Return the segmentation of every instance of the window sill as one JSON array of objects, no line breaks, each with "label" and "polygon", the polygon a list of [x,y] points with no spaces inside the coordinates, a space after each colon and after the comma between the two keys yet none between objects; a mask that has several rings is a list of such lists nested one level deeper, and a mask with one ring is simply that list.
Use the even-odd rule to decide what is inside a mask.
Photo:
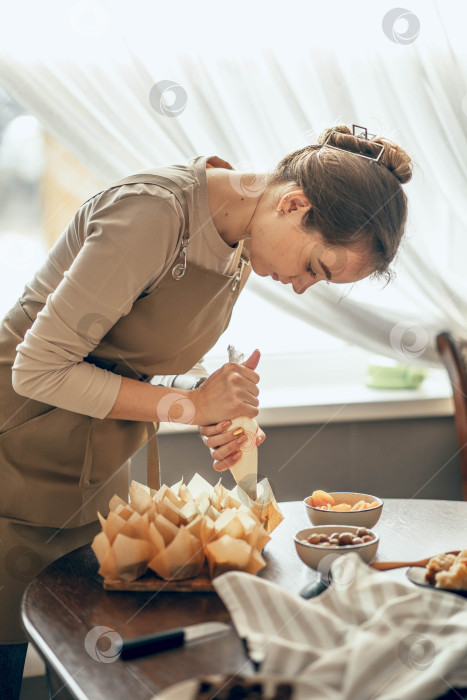
[{"label": "window sill", "polygon": [[362,384],[352,383],[335,385],[331,384],[313,387],[263,391],[261,395],[261,408],[259,418],[261,425],[270,425],[355,421],[402,419],[453,415],[453,403],[451,387],[448,381],[436,376],[430,377],[425,380],[420,388],[415,390],[386,390],[367,387]]},{"label": "window sill", "polygon": [[[289,370],[288,377],[284,376],[284,365],[273,367],[278,358],[264,358],[263,367],[261,371],[259,424],[263,427],[338,422],[386,420],[451,416],[454,412],[451,386],[445,370],[430,370],[429,375],[417,390],[386,390],[367,387],[364,382],[365,373],[368,362],[368,354],[352,356],[340,357],[338,362],[328,356],[326,364],[315,360],[313,366],[319,368],[319,372],[310,367],[310,355],[306,359],[307,367],[301,366],[300,356],[294,356],[288,363]],[[196,432],[198,427],[174,423],[166,423],[160,425],[159,434],[178,432]],[[333,368],[332,377],[325,366]],[[307,385],[303,386],[303,377],[307,377]],[[217,367],[207,367],[211,373]]]}]

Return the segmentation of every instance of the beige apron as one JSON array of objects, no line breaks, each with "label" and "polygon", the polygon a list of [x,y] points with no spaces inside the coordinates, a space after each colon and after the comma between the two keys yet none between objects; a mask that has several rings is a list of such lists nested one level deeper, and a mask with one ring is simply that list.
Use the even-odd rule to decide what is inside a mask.
[{"label": "beige apron", "polygon": [[[0,549],[0,643],[17,643],[25,640],[19,621],[19,602],[27,582],[43,568],[60,556],[90,541],[99,528],[96,522],[97,512],[107,513],[109,500],[115,492],[126,500],[128,493],[128,459],[148,440],[148,483],[156,489],[160,483],[154,423],[92,418],[20,396],[13,391],[11,368],[16,355],[16,348],[44,305],[20,300],[6,316],[0,328]],[[176,253],[159,285],[149,293],[137,299],[128,315],[121,318],[110,330],[86,360],[113,372],[147,382],[155,375],[182,374],[190,370],[214,344],[228,325],[234,303],[249,274],[248,254],[243,250],[236,274],[229,276],[210,271],[186,261],[185,250],[190,233],[186,200],[180,187],[169,178],[151,172],[127,177],[111,187],[134,183],[152,183],[166,188],[177,197],[186,218]]]}]

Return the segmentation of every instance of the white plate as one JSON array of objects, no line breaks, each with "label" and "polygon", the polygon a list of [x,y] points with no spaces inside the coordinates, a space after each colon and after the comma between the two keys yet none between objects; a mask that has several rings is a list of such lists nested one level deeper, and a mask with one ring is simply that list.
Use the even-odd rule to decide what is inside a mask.
[{"label": "white plate", "polygon": [[[243,681],[249,680],[252,683],[262,683],[265,691],[264,699],[273,697],[276,691],[277,686],[281,683],[289,683],[292,687],[292,691],[291,700],[312,700],[315,698],[321,700],[326,700],[326,698],[335,698],[324,688],[311,680],[299,680],[288,677],[264,675],[258,674],[258,675],[238,676]],[[228,682],[232,677],[231,673],[222,675],[212,675],[189,679],[176,684],[165,689],[153,696],[152,700],[195,700],[200,680],[205,680],[214,683],[218,683],[224,680]]]},{"label": "white plate", "polygon": [[462,596],[467,598],[467,589],[451,589],[445,588],[435,587],[435,585],[430,583],[425,580],[426,567],[411,566],[406,573],[406,574],[410,581],[418,585],[437,591],[452,593]]}]

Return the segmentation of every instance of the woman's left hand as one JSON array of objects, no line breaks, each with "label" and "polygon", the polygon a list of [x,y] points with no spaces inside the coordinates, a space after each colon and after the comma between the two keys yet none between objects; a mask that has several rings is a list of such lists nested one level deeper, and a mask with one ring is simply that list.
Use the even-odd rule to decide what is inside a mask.
[{"label": "woman's left hand", "polygon": [[[213,467],[216,471],[223,471],[232,467],[240,459],[241,455],[240,447],[242,443],[243,434],[233,435],[239,429],[228,429],[232,421],[225,421],[214,425],[200,426],[198,428],[204,443],[210,450],[214,460]],[[263,443],[266,437],[262,429],[259,427],[256,439],[256,445],[258,446]]]}]

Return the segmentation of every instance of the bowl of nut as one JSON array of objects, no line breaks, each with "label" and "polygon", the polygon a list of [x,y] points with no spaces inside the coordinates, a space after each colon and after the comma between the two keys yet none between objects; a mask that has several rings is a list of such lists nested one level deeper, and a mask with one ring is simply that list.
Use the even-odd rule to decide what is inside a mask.
[{"label": "bowl of nut", "polygon": [[383,500],[372,495],[354,492],[327,492],[320,490],[315,490],[312,495],[304,499],[304,505],[308,518],[313,525],[349,525],[371,528],[379,521],[383,507]]},{"label": "bowl of nut", "polygon": [[380,538],[373,532],[365,527],[340,525],[332,524],[312,527],[301,530],[295,535],[294,540],[297,553],[300,559],[310,568],[319,571],[323,574],[327,574],[334,559],[350,552],[356,552],[366,563],[370,563],[376,555]]}]

